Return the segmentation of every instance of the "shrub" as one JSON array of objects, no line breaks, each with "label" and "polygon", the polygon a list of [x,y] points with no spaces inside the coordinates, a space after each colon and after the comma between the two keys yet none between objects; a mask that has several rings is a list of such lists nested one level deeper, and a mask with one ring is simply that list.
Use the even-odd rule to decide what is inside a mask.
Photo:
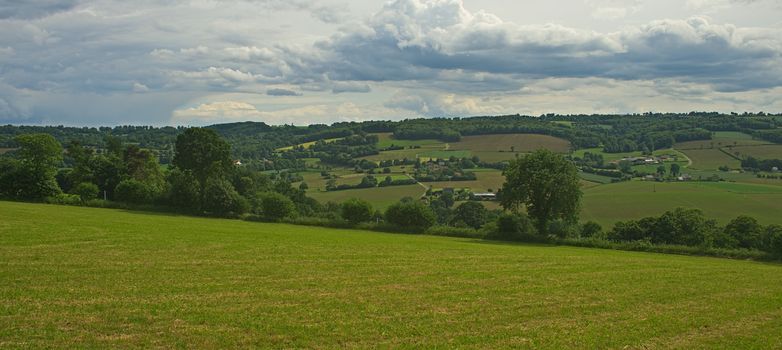
[{"label": "shrub", "polygon": [[436,220],[436,216],[429,207],[418,201],[408,201],[395,203],[387,209],[385,216],[388,222],[401,228],[419,231],[425,230],[435,224]]},{"label": "shrub", "polygon": [[86,202],[97,198],[99,193],[99,189],[97,185],[88,182],[84,182],[77,185],[71,189],[71,193],[79,196],[82,202]]},{"label": "shrub", "polygon": [[580,234],[582,238],[601,237],[603,231],[601,225],[593,221],[588,221],[581,226]]},{"label": "shrub", "polygon": [[168,200],[173,207],[186,209],[192,211],[198,211],[200,207],[201,198],[199,185],[192,173],[176,169],[169,174],[168,179],[170,186],[168,194]]},{"label": "shrub", "polygon": [[483,238],[484,234],[477,230],[468,227],[464,228],[460,228],[449,226],[441,226],[433,226],[426,230],[426,234],[438,236],[458,237],[469,238]]},{"label": "shrub", "polygon": [[295,212],[295,205],[291,199],[281,194],[274,192],[266,192],[258,195],[254,207],[254,211],[262,216],[265,220],[272,221],[279,221],[285,218],[293,216]]},{"label": "shrub", "polygon": [[149,186],[144,183],[134,179],[122,180],[116,187],[114,191],[114,197],[119,201],[138,204],[151,202],[153,198],[153,192]]},{"label": "shrub", "polygon": [[247,211],[249,207],[247,200],[238,193],[230,182],[223,180],[212,179],[207,181],[207,185],[204,190],[204,204],[202,210],[214,215],[225,216],[230,214],[239,215]]},{"label": "shrub", "polygon": [[56,195],[44,198],[44,202],[51,204],[68,205],[80,205],[83,203],[81,199],[78,195],[72,194],[67,194],[61,193]]},{"label": "shrub", "polygon": [[764,233],[764,239],[765,245],[764,250],[776,255],[778,257],[782,257],[782,226],[778,225],[768,225]]},{"label": "shrub", "polygon": [[488,212],[482,203],[469,201],[459,205],[455,210],[454,217],[455,219],[465,223],[468,226],[478,230],[486,221]]},{"label": "shrub", "polygon": [[341,217],[347,221],[353,224],[370,221],[373,218],[374,210],[371,204],[362,200],[353,198],[346,201],[341,205]]},{"label": "shrub", "polygon": [[536,238],[537,233],[532,222],[526,214],[516,214],[504,213],[496,219],[496,230],[489,232],[487,238],[518,241],[518,240],[527,241],[536,241],[540,238]]},{"label": "shrub", "polygon": [[726,235],[734,238],[740,248],[753,248],[757,249],[762,248],[761,236],[763,235],[763,228],[754,218],[746,216],[739,216],[726,225],[724,231]]}]

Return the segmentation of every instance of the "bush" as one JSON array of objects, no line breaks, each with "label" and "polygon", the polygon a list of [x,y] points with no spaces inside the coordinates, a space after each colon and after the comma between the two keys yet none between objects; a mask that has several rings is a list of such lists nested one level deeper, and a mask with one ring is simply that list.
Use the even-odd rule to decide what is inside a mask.
[{"label": "bush", "polygon": [[72,194],[67,194],[61,193],[56,195],[44,198],[44,202],[51,204],[68,205],[80,205],[83,203],[81,199],[78,195]]},{"label": "bush", "polygon": [[567,220],[556,220],[549,222],[547,233],[561,239],[566,238],[573,238],[577,236],[580,232],[580,227],[575,223],[571,222]]},{"label": "bush", "polygon": [[82,202],[86,202],[97,198],[99,193],[99,189],[97,185],[88,182],[84,182],[77,185],[71,189],[71,193],[79,196]]},{"label": "bush", "polygon": [[116,200],[123,202],[139,204],[144,203],[148,203],[153,200],[154,194],[151,188],[146,184],[134,179],[122,180],[116,187],[114,191],[114,196]]},{"label": "bush", "polygon": [[346,201],[341,205],[341,217],[345,220],[353,224],[370,221],[373,218],[374,210],[371,204],[362,200],[353,198]]},{"label": "bush", "polygon": [[455,210],[454,217],[457,220],[465,223],[466,225],[475,229],[479,229],[486,221],[488,213],[485,207],[481,203],[469,201],[459,205]]},{"label": "bush", "polygon": [[602,236],[602,229],[601,225],[593,221],[588,221],[581,226],[580,236],[583,238],[599,237]]},{"label": "bush", "polygon": [[490,231],[487,238],[515,241],[539,241],[541,237],[536,237],[537,233],[532,222],[526,214],[516,214],[504,213],[497,218],[495,231]]},{"label": "bush", "polygon": [[201,198],[199,185],[192,173],[175,169],[169,174],[168,179],[170,186],[168,194],[168,201],[173,207],[185,209],[191,211],[198,211],[200,207]]},{"label": "bush", "polygon": [[240,195],[229,181],[212,179],[207,181],[207,185],[204,190],[204,204],[202,210],[213,215],[226,216],[231,214],[238,215],[248,211],[249,205],[246,199]]},{"label": "bush", "polygon": [[765,245],[764,250],[776,255],[778,257],[782,258],[782,226],[778,225],[770,225],[766,227],[764,238]]},{"label": "bush", "polygon": [[408,201],[395,203],[387,209],[385,216],[387,221],[392,224],[404,229],[408,229],[418,231],[423,231],[435,224],[436,220],[436,216],[430,208],[419,201]]},{"label": "bush", "polygon": [[738,247],[743,248],[758,249],[762,248],[761,236],[763,235],[763,228],[754,218],[746,216],[739,216],[726,225],[724,231],[727,236],[733,237],[738,244]]},{"label": "bush", "polygon": [[460,228],[449,226],[439,226],[433,226],[426,230],[426,234],[430,235],[441,236],[455,237],[472,238],[483,238],[484,234],[477,230],[470,228]]},{"label": "bush", "polygon": [[295,205],[291,199],[281,194],[274,192],[265,192],[267,193],[262,193],[257,196],[253,210],[255,213],[260,214],[263,219],[270,221],[279,221],[285,218],[294,216],[295,210]]}]

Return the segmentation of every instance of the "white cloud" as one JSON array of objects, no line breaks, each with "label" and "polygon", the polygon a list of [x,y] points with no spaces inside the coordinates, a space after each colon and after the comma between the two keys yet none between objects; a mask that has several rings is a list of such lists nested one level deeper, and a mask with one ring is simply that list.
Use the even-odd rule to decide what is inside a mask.
[{"label": "white cloud", "polygon": [[[261,108],[259,117],[287,118],[284,112],[305,119],[302,113],[311,112],[320,122],[345,118],[392,118],[410,113],[460,115],[507,113],[579,108],[588,113],[593,108],[648,108],[654,99],[686,110],[724,107],[752,107],[747,101],[768,107],[777,106],[781,97],[768,93],[782,87],[782,25],[755,20],[781,14],[777,0],[731,1],[568,0],[556,4],[577,10],[578,18],[562,10],[562,20],[511,22],[517,12],[534,13],[538,5],[528,2],[508,2],[502,11],[482,11],[493,2],[449,0],[405,0],[344,3],[340,0],[164,1],[77,0],[61,2],[33,0],[12,7],[0,5],[0,82],[10,88],[0,90],[0,120],[61,120],[68,122],[104,120],[108,123],[157,117],[157,123],[168,123],[173,110],[225,101],[224,94],[245,93],[242,99],[231,99],[258,107],[270,102],[278,112]],[[643,99],[626,95],[625,89],[643,94]],[[144,103],[144,117],[139,116],[140,103]],[[670,8],[669,12],[656,12],[662,7]],[[604,23],[617,24],[607,30]]]}]

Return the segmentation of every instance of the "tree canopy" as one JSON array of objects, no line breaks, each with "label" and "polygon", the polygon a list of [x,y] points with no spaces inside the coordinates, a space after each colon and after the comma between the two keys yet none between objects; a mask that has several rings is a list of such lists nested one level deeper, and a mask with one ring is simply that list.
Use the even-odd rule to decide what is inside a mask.
[{"label": "tree canopy", "polygon": [[502,206],[508,210],[516,211],[523,207],[535,221],[538,231],[542,234],[548,233],[548,224],[553,220],[560,219],[570,221],[576,220],[582,194],[579,184],[579,179],[576,167],[561,155],[545,150],[539,150],[527,156],[511,161],[508,167],[503,173],[506,178],[500,196]]}]

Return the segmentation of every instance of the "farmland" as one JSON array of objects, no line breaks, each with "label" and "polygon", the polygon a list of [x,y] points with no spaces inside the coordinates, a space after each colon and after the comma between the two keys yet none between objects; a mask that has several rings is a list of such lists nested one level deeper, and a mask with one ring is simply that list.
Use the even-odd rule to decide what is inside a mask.
[{"label": "farmland", "polygon": [[739,215],[750,215],[767,224],[782,224],[782,218],[779,214],[782,210],[782,187],[769,185],[734,183],[691,182],[681,183],[665,183],[634,181],[625,182],[594,187],[584,190],[583,206],[581,216],[582,220],[594,220],[609,228],[617,221],[640,218],[659,214],[676,207],[699,208],[709,217],[725,223]]},{"label": "farmland", "polygon": [[750,156],[759,159],[782,159],[782,145],[761,145],[759,146],[747,146],[735,147],[729,150],[731,153],[741,157],[745,157]]},{"label": "farmland", "polygon": [[706,170],[709,169],[716,169],[722,166],[727,166],[732,169],[740,168],[740,162],[739,160],[728,155],[719,149],[691,149],[682,151],[693,161],[692,167],[696,169]]},{"label": "farmland", "polygon": [[122,211],[0,202],[0,291],[3,316],[0,320],[0,343],[3,347],[48,348],[215,348],[238,347],[292,348],[442,347],[451,348],[773,348],[782,342],[782,267],[775,264],[579,248],[489,243],[466,239],[391,234],[126,212]]}]

